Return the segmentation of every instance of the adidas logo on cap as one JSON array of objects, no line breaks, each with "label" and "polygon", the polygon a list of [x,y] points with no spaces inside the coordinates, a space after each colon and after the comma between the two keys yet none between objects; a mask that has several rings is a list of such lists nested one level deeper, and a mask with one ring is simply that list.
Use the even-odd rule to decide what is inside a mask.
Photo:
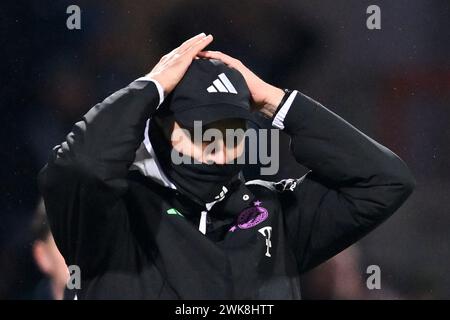
[{"label": "adidas logo on cap", "polygon": [[237,91],[228,78],[224,73],[221,73],[216,80],[214,80],[212,85],[207,88],[208,93],[215,93],[219,92],[224,93],[228,93],[237,94]]}]

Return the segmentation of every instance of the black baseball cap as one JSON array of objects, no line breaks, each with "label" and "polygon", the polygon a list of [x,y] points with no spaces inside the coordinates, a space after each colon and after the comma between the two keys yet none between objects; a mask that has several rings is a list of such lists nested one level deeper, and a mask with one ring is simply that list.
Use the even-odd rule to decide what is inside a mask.
[{"label": "black baseball cap", "polygon": [[202,121],[202,125],[206,125],[216,121],[234,118],[255,121],[253,115],[250,111],[250,93],[248,87],[244,78],[240,72],[234,69],[229,67],[219,60],[209,59],[195,59],[190,66],[182,79],[175,88],[166,98],[163,103],[159,108],[162,114],[171,114],[180,125],[190,128],[194,127],[194,121]]}]

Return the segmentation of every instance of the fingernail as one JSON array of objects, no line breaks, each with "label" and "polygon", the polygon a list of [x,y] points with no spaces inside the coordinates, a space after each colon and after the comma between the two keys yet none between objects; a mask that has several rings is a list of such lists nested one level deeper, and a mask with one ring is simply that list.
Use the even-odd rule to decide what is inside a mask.
[{"label": "fingernail", "polygon": [[207,35],[203,32],[198,35],[205,36]]}]

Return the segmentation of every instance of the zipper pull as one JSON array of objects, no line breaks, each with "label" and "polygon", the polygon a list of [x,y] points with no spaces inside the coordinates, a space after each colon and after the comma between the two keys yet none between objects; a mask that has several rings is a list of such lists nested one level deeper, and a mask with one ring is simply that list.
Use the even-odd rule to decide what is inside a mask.
[{"label": "zipper pull", "polygon": [[199,225],[199,231],[204,234],[206,234],[206,229],[207,215],[207,211],[202,211]]}]

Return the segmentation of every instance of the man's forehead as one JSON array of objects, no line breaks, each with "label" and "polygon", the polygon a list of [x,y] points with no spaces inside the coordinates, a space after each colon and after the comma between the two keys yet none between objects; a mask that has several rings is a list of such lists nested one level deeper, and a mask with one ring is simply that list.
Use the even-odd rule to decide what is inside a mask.
[{"label": "man's forehead", "polygon": [[200,121],[196,121],[191,125],[193,126],[185,126],[179,122],[175,121],[181,128],[187,129],[191,131],[195,129],[200,129],[203,131],[209,129],[217,129],[221,130],[230,129],[247,129],[247,120],[238,118],[226,118],[228,119],[224,119],[205,124]]},{"label": "man's forehead", "polygon": [[203,126],[203,128],[208,129],[208,128],[227,129],[227,128],[234,129],[240,128],[245,129],[247,126],[247,121],[243,119],[233,118],[228,118],[230,119],[225,119],[216,121]]}]

